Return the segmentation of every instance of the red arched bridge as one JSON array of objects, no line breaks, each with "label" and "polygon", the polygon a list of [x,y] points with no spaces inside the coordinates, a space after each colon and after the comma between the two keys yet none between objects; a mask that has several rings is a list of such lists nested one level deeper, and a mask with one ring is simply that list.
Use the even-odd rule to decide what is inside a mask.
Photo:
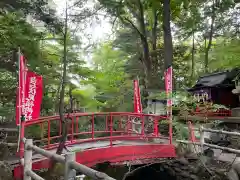
[{"label": "red arched bridge", "polygon": [[[77,162],[90,167],[102,162],[119,163],[129,161],[158,158],[169,158],[176,157],[175,147],[172,143],[172,124],[166,116],[162,116],[150,114],[144,114],[124,112],[113,112],[111,113],[76,113],[65,115],[65,117],[68,128],[67,140],[65,144],[66,148],[64,149],[63,154],[67,152],[75,152],[75,157]],[[48,117],[44,117],[31,121],[25,123],[25,137],[33,139],[36,145],[44,149],[55,152],[59,144],[59,140],[62,135],[62,124],[59,116],[52,116]],[[45,158],[39,154],[33,154],[33,160],[32,169],[37,170],[50,167],[50,160]],[[19,164],[15,164],[14,173],[15,178],[22,172],[21,165]],[[163,129],[159,128],[159,124],[162,125]],[[31,133],[31,137],[27,136]]]}]

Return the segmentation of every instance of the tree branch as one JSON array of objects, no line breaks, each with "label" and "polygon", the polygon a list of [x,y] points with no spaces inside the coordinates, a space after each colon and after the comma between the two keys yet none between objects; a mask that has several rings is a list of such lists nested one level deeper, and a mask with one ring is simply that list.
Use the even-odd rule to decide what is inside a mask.
[{"label": "tree branch", "polygon": [[139,19],[139,15],[136,13],[136,9],[132,6],[131,5],[128,1],[126,2],[128,9],[130,9],[131,12],[134,17],[134,18]]},{"label": "tree branch", "polygon": [[103,5],[102,7],[100,7],[96,10],[94,12],[90,13],[86,16],[85,14],[84,16],[85,12],[77,14],[70,14],[67,16],[71,17],[75,17],[80,16],[84,17],[84,19],[86,19],[94,15],[98,15],[97,14],[102,8],[103,10]]},{"label": "tree branch", "polygon": [[134,24],[132,21],[125,17],[124,18],[120,16],[119,15],[120,20],[124,23],[124,21],[127,21],[129,25],[130,24],[135,31],[137,31],[137,32],[140,36],[141,39],[146,37],[144,35],[141,31],[140,33],[140,31]]}]

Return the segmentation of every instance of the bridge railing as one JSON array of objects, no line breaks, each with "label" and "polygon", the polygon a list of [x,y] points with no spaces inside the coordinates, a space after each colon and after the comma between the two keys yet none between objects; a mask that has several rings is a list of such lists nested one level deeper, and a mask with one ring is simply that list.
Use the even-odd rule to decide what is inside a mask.
[{"label": "bridge railing", "polygon": [[[109,146],[113,146],[113,140],[127,140],[146,139],[162,138],[169,139],[169,143],[172,144],[172,125],[165,116],[162,116],[150,114],[144,114],[124,112],[114,112],[110,113],[75,113],[64,116],[67,120],[68,128],[68,136],[67,134],[68,141],[65,143],[68,145],[94,141],[105,140],[109,141]],[[33,130],[41,132],[41,137],[35,138],[34,142],[45,149],[52,149],[58,147],[58,141],[61,136],[62,132],[61,122],[59,116],[53,116],[49,117],[45,117],[25,123],[26,131],[31,127],[35,126],[39,130]],[[169,133],[165,136],[161,136],[161,129],[158,128],[160,122],[166,122],[166,126]]]},{"label": "bridge railing", "polygon": [[216,110],[206,109],[208,108],[200,110],[199,111],[191,112],[190,115],[198,116],[203,117],[221,117],[219,118],[223,117],[221,118],[226,117],[230,117],[232,113],[231,114],[231,110],[225,109],[221,109],[221,108]]},{"label": "bridge railing", "polygon": [[64,180],[70,180],[70,179],[74,180],[76,175],[76,171],[94,179],[109,180],[115,180],[107,175],[107,174],[100,172],[78,163],[75,161],[75,157],[73,153],[69,154],[66,154],[65,157],[60,155],[55,154],[38,147],[34,145],[32,139],[23,139],[25,151],[24,152],[24,159],[21,160],[21,162],[24,167],[24,180],[32,180],[30,179],[39,180],[44,180],[44,179],[34,172],[32,170],[32,157],[33,151],[34,151],[48,158],[51,158],[60,163],[64,164],[65,168],[64,176]]}]

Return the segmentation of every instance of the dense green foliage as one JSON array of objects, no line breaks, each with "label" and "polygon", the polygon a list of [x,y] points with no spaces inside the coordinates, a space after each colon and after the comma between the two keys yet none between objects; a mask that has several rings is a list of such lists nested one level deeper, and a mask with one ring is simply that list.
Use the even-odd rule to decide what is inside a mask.
[{"label": "dense green foliage", "polygon": [[[85,49],[81,42],[83,34],[75,33],[76,29],[69,26],[67,38],[67,79],[64,103],[66,111],[72,106],[74,110],[82,111],[83,107],[90,111],[132,111],[133,88],[132,80],[136,78],[140,79],[143,98],[147,98],[149,89],[164,89],[163,73],[165,68],[164,53],[163,12],[163,1],[153,0],[144,1],[138,0],[119,1],[115,0],[99,0],[93,9],[88,8],[68,17],[73,26],[84,25],[104,13],[109,16],[113,27],[114,37],[105,41],[93,44],[88,44]],[[55,10],[51,9],[45,1],[17,1],[11,4],[7,0],[0,3],[0,110],[1,120],[7,121],[14,120],[15,99],[17,80],[15,52],[19,46],[27,59],[29,68],[44,76],[44,94],[42,108],[42,115],[50,115],[58,113],[59,103],[59,95],[61,88],[62,63],[63,55],[63,20],[55,14]],[[172,0],[171,5],[171,32],[173,36],[173,51],[174,85],[175,90],[183,90],[193,85],[198,76],[208,72],[223,70],[240,66],[240,54],[239,25],[240,7],[239,2],[231,0]],[[30,15],[36,20],[42,21],[45,27],[43,32],[34,24],[30,24],[25,18]],[[84,1],[75,2],[72,8],[84,7]],[[89,57],[89,48],[92,52]]]}]

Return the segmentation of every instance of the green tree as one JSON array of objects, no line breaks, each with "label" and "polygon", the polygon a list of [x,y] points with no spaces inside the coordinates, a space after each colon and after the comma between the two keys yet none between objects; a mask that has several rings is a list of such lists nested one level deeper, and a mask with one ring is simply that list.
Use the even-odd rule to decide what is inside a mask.
[{"label": "green tree", "polygon": [[93,55],[92,63],[94,68],[93,73],[89,83],[95,87],[96,96],[97,100],[101,103],[99,107],[101,111],[127,111],[132,110],[131,104],[133,96],[132,95],[132,82],[129,77],[125,72],[124,66],[128,58],[126,53],[118,49],[114,48],[111,42],[109,42],[101,45],[96,49]]}]

